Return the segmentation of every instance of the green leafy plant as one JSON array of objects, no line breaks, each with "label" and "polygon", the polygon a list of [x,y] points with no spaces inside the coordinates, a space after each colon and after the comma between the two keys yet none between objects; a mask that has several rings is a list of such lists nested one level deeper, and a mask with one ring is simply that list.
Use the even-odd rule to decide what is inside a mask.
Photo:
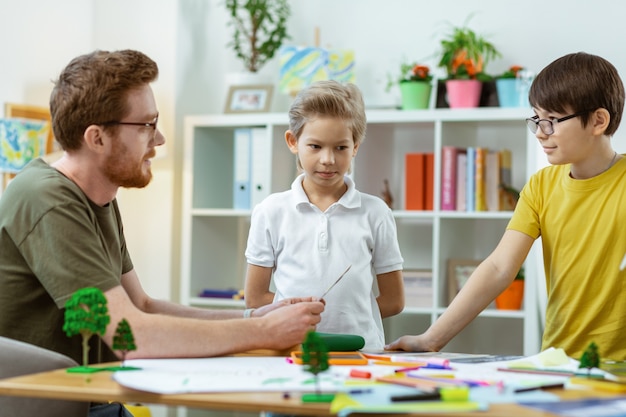
[{"label": "green leafy plant", "polygon": [[513,79],[517,78],[519,72],[525,69],[524,67],[517,65],[512,65],[508,70],[501,74],[495,77],[498,79]]},{"label": "green leafy plant", "polygon": [[133,351],[137,349],[132,331],[128,322],[126,319],[122,319],[117,325],[113,340],[113,349],[121,351],[122,355],[123,362],[128,352]]},{"label": "green leafy plant", "polygon": [[325,371],[329,368],[328,355],[328,350],[326,344],[316,331],[309,331],[302,345],[303,355],[302,360],[306,371],[311,373],[315,376],[316,384],[316,393],[320,395],[319,378],[318,374]]},{"label": "green leafy plant", "polygon": [[268,61],[275,55],[285,40],[290,38],[287,33],[286,26],[287,19],[290,15],[290,10],[287,0],[226,0],[225,5],[230,17],[228,25],[233,27],[233,39],[226,45],[233,48],[238,58],[242,60],[245,67],[248,71],[255,73]]},{"label": "green leafy plant", "polygon": [[441,40],[441,57],[438,64],[439,67],[445,68],[449,79],[476,79],[483,80],[493,78],[484,72],[485,67],[489,61],[501,55],[495,46],[481,35],[477,34],[474,30],[470,29],[467,25],[472,16],[469,16],[464,25],[460,27],[456,27],[451,25],[451,29],[445,38]]},{"label": "green leafy plant", "polygon": [[398,83],[409,82],[430,82],[434,78],[430,72],[430,68],[426,65],[415,63],[409,63],[405,61],[400,65],[400,75],[396,78],[389,75],[386,90],[389,91],[392,87]]},{"label": "green leafy plant", "polygon": [[108,313],[107,301],[100,289],[92,287],[86,287],[75,292],[65,305],[64,321],[63,330],[68,337],[80,334],[82,338],[83,362],[83,368],[88,366],[89,340],[93,334],[98,334],[103,335],[110,321],[110,317]]},{"label": "green leafy plant", "polygon": [[579,368],[587,368],[588,374],[589,375],[592,368],[600,366],[600,358],[597,345],[593,342],[591,342],[583,353],[582,358],[581,356]]}]

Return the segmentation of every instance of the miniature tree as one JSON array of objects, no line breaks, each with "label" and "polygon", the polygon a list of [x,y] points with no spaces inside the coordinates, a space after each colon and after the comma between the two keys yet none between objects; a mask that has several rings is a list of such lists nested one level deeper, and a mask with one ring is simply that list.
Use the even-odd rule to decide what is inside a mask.
[{"label": "miniature tree", "polygon": [[593,342],[591,342],[584,352],[580,360],[579,368],[587,368],[588,376],[590,373],[592,368],[599,367],[600,363],[600,358],[597,345]]},{"label": "miniature tree", "polygon": [[113,349],[121,351],[122,355],[122,361],[124,361],[128,352],[136,350],[137,348],[135,344],[134,336],[131,328],[127,320],[123,318],[118,324],[116,328],[115,334],[113,340]]},{"label": "miniature tree", "polygon": [[319,373],[326,371],[329,367],[328,358],[328,350],[326,344],[316,331],[309,331],[302,345],[303,354],[302,361],[305,366],[305,370],[311,373],[315,376],[316,386],[316,395],[320,397],[321,393],[319,383]]},{"label": "miniature tree", "polygon": [[91,287],[86,287],[75,292],[65,305],[65,312],[63,330],[69,337],[79,334],[82,336],[83,360],[83,368],[88,367],[89,340],[93,334],[98,334],[103,335],[110,321],[110,317],[108,313],[107,301],[101,290]]}]

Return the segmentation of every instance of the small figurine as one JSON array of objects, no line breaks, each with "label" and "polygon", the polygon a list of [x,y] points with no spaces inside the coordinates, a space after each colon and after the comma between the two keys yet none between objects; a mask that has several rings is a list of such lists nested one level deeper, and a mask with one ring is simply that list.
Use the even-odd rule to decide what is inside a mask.
[{"label": "small figurine", "polygon": [[390,209],[392,209],[393,201],[393,197],[390,190],[389,183],[387,179],[384,179],[384,190],[382,191],[382,195],[383,199]]},{"label": "small figurine", "polygon": [[579,368],[587,368],[588,376],[590,375],[591,369],[595,367],[599,369],[600,363],[600,358],[597,345],[592,341],[587,348],[583,353],[582,358],[581,356]]},{"label": "small figurine", "polygon": [[302,345],[303,354],[302,359],[306,371],[311,373],[315,376],[316,390],[316,394],[305,394],[301,397],[303,402],[331,402],[334,398],[334,394],[322,395],[319,384],[319,373],[323,372],[329,369],[328,356],[328,350],[326,344],[316,331],[309,331]]},{"label": "small figurine", "polygon": [[65,310],[63,330],[69,337],[80,334],[82,336],[83,362],[82,368],[87,372],[88,367],[89,347],[89,340],[93,334],[98,334],[103,335],[110,321],[110,317],[108,313],[107,302],[102,291],[97,288],[92,287],[88,287],[76,291],[69,300],[65,303]]},{"label": "small figurine", "polygon": [[118,324],[116,328],[115,334],[113,340],[113,349],[121,351],[122,355],[122,364],[125,360],[126,354],[137,349],[132,331],[129,324],[127,320],[123,318]]}]

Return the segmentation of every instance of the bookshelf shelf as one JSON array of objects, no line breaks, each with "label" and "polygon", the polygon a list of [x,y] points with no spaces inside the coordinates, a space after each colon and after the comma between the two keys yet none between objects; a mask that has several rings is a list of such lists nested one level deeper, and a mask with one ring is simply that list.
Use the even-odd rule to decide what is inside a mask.
[{"label": "bookshelf shelf", "polygon": [[[444,146],[510,149],[512,157],[512,185],[520,190],[530,175],[541,165],[536,160],[536,138],[527,131],[524,120],[528,115],[529,109],[480,108],[476,109],[441,109],[406,111],[388,110],[368,110],[366,138],[354,162],[352,175],[360,191],[381,197],[385,179],[389,181],[400,246],[407,270],[431,270],[433,275],[432,307],[408,307],[399,315],[385,320],[386,339],[390,341],[404,334],[420,334],[446,309],[447,301],[447,259],[484,259],[495,247],[512,215],[512,211],[488,211],[476,212],[441,210],[442,150]],[[287,190],[296,174],[295,158],[284,143],[284,133],[288,125],[287,114],[259,114],[196,115],[185,117],[181,260],[181,302],[189,305],[224,308],[243,308],[243,301],[197,297],[202,289],[243,288],[246,266],[244,254],[252,209],[234,209],[235,152],[233,140],[235,129],[264,127],[270,149],[268,155],[270,192]],[[444,349],[449,351],[482,352],[529,355],[539,351],[540,335],[536,283],[544,274],[532,251],[526,263],[525,305],[521,311],[503,311],[487,309]],[[404,210],[404,154],[414,152],[434,153],[434,174],[433,209],[426,211]]]}]

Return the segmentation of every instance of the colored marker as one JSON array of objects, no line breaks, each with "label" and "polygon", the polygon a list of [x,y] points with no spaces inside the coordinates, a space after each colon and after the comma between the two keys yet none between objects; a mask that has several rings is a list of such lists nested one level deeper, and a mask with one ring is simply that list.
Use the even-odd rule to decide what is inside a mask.
[{"label": "colored marker", "polygon": [[391,399],[392,402],[420,401],[438,400],[441,399],[441,395],[438,390],[431,392],[423,392],[415,394],[403,395],[392,396]]},{"label": "colored marker", "polygon": [[553,384],[547,384],[534,386],[519,388],[515,389],[514,392],[515,393],[527,392],[537,390],[544,390],[551,389],[564,388],[564,383],[555,383]]},{"label": "colored marker", "polygon": [[372,375],[371,372],[357,369],[352,369],[350,372],[350,377],[357,378],[359,378],[370,379]]}]

